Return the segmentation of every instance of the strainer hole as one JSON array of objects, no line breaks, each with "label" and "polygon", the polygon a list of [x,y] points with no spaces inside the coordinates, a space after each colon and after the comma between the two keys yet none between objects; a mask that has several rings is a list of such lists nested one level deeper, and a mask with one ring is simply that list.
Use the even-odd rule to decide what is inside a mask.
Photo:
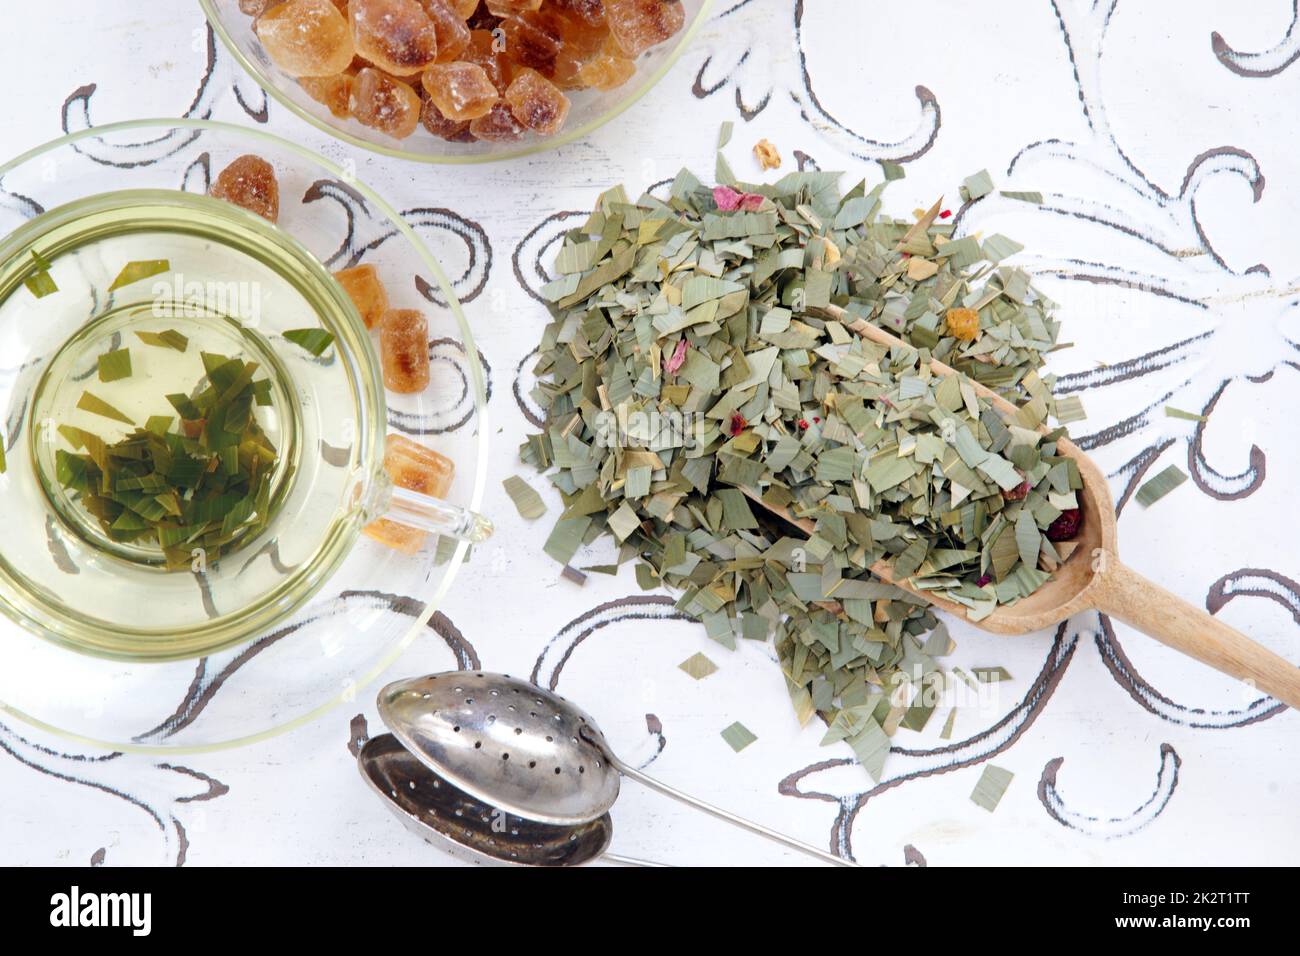
[{"label": "strainer hole", "polygon": [[523,728],[521,727],[517,727],[514,731],[516,735],[521,735],[523,732]]},{"label": "strainer hole", "polygon": [[480,749],[482,745],[482,741],[476,741],[474,745],[475,750],[476,749]]},{"label": "strainer hole", "polygon": [[453,731],[459,733],[461,729],[459,725],[455,725],[453,728]]},{"label": "strainer hole", "polygon": [[487,723],[491,724],[496,722],[496,715],[490,714],[487,718]]},{"label": "strainer hole", "polygon": [[585,773],[585,767],[581,765],[580,765],[577,771],[581,774]]},{"label": "strainer hole", "polygon": [[536,761],[530,761],[528,765],[529,769],[534,769],[536,766]]},{"label": "strainer hole", "polygon": [[508,761],[509,757],[509,753],[503,753],[502,757],[503,761]]},{"label": "strainer hole", "polygon": [[557,775],[561,774],[562,771],[560,767],[556,767],[553,772]]}]

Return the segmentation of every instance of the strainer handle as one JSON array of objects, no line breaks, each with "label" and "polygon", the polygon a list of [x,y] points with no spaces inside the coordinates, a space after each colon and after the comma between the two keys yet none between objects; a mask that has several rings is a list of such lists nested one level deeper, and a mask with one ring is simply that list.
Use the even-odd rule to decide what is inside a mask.
[{"label": "strainer handle", "polygon": [[827,863],[839,866],[858,866],[854,862],[824,851],[721,809],[680,791],[648,776],[635,768],[628,765],[607,751],[606,755],[609,763],[623,775],[677,801],[698,809],[714,817]]}]

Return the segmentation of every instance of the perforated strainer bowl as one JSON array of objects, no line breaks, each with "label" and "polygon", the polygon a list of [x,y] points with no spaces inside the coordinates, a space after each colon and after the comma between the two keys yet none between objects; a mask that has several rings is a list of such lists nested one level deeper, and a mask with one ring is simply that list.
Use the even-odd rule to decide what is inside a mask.
[{"label": "perforated strainer bowl", "polygon": [[[490,819],[496,813],[553,829],[568,829],[572,836],[607,814],[619,795],[620,774],[722,820],[826,862],[842,866],[854,863],[722,810],[650,778],[614,755],[592,718],[559,695],[505,674],[451,672],[395,682],[379,691],[378,712],[399,743],[435,777],[468,796],[480,816]],[[408,771],[405,792],[398,786],[377,786],[363,759],[360,769],[378,793],[394,803],[409,803],[420,788]],[[499,831],[492,848],[509,853],[513,842],[524,842],[523,837]],[[464,839],[479,852],[484,850],[473,827]],[[463,842],[454,823],[440,833],[456,842]],[[444,796],[425,790],[427,798],[441,805]]]}]

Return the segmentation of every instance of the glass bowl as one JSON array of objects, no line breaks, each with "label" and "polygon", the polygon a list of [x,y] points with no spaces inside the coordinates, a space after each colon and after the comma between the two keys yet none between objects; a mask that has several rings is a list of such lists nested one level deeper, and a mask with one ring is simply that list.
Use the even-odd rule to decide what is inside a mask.
[{"label": "glass bowl", "polygon": [[[386,668],[426,625],[466,557],[467,546],[431,535],[415,555],[402,554],[356,533],[371,513],[362,504],[333,512],[320,552],[294,549],[293,535],[351,487],[365,501],[364,476],[373,473],[384,432],[402,434],[453,459],[458,469],[447,502],[475,509],[484,492],[487,433],[484,372],[452,285],[422,240],[379,196],[319,155],[265,133],[201,120],[146,120],[82,130],[0,165],[0,427],[8,465],[0,477],[8,529],[0,544],[4,589],[0,601],[0,710],[67,737],[116,750],[206,750],[250,742],[304,723],[345,699]],[[50,434],[37,407],[68,408],[43,392],[108,393],[130,381],[101,382],[92,361],[65,358],[84,336],[101,355],[103,341],[131,346],[133,365],[165,370],[199,360],[194,342],[185,355],[143,346],[115,324],[167,298],[168,308],[204,285],[183,281],[181,269],[217,276],[234,248],[228,275],[250,280],[248,297],[231,287],[230,308],[268,348],[264,366],[293,386],[296,443],[302,447],[278,511],[261,534],[217,560],[216,574],[165,570],[93,541],[71,521],[47,481]],[[373,264],[387,287],[392,308],[420,309],[428,318],[432,377],[427,389],[412,395],[387,394],[357,369],[376,364],[375,347],[353,305],[326,273],[359,264]],[[204,194],[222,168],[246,153],[260,156],[274,167],[280,187],[278,227]],[[28,612],[27,599],[51,610],[53,620],[101,616],[117,601],[125,619],[179,621],[172,639],[156,627],[143,644],[84,644]],[[329,405],[328,390],[303,385],[304,377],[330,369],[373,398],[368,413],[349,418]],[[129,261],[168,257],[171,273],[106,292],[102,282]],[[277,323],[300,329],[316,320],[339,335],[320,357],[284,342]],[[16,278],[15,261],[31,271],[32,236],[61,291],[38,299]],[[259,421],[274,429],[280,385],[273,383]],[[205,230],[214,212],[224,231],[186,233],[194,215]],[[293,287],[277,281],[273,269],[295,276]],[[273,245],[290,257],[284,261],[263,251]],[[182,313],[167,311],[156,332]],[[231,628],[203,629],[230,616]],[[262,324],[248,321],[250,298]],[[218,589],[225,572],[233,590]]]},{"label": "glass bowl", "polygon": [[664,43],[645,52],[637,60],[637,73],[622,86],[609,91],[583,90],[568,93],[572,106],[563,130],[550,138],[527,134],[519,141],[454,143],[431,135],[421,126],[407,139],[398,140],[362,125],[353,119],[335,117],[328,108],[308,95],[294,78],[283,72],[269,59],[253,30],[253,18],[240,11],[238,0],[198,0],[216,35],[268,94],[302,118],[340,140],[386,155],[428,163],[479,163],[524,156],[578,140],[623,112],[657,84],[678,60],[709,15],[714,0],[681,0],[687,16],[682,32]]}]

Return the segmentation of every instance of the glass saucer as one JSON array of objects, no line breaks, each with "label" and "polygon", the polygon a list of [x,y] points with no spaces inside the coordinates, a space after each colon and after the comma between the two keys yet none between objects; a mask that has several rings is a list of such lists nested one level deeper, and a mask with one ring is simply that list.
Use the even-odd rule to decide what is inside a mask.
[{"label": "glass saucer", "polygon": [[[394,552],[363,536],[346,535],[351,548],[329,557],[278,614],[251,615],[249,627],[203,647],[219,648],[199,657],[147,662],[128,652],[111,659],[74,652],[51,630],[14,623],[24,616],[9,605],[0,620],[0,711],[75,741],[116,750],[193,752],[249,743],[301,725],[343,701],[384,670],[421,631],[451,586],[468,548],[431,537],[416,556]],[[388,289],[392,307],[420,309],[428,317],[433,371],[430,387],[417,395],[387,395],[387,431],[406,435],[456,461],[458,474],[446,498],[454,504],[477,508],[484,490],[487,441],[485,376],[452,284],[425,244],[383,199],[321,156],[260,131],[200,120],[146,120],[88,129],[37,148],[0,167],[0,236],[9,237],[50,215],[110,196],[202,194],[224,167],[240,155],[257,154],[276,168],[280,194],[279,231],[329,272],[363,263],[374,265]],[[0,322],[0,434],[11,466],[0,478],[0,500],[18,501],[15,489],[28,480],[41,449],[27,406],[35,386],[66,374],[54,365],[59,349],[18,319],[21,310]],[[103,583],[117,556],[77,550],[54,508],[16,534],[0,537],[0,556],[9,566],[24,563],[45,565],[44,590],[57,601],[92,616],[112,593]],[[249,564],[251,574],[293,578],[293,560],[255,539],[230,558]],[[160,589],[141,603],[140,620],[167,615],[149,602],[186,601],[188,614],[205,609],[203,589]],[[349,470],[357,463],[333,436],[306,433],[327,463]],[[87,302],[87,328],[123,305],[111,298]]]}]

